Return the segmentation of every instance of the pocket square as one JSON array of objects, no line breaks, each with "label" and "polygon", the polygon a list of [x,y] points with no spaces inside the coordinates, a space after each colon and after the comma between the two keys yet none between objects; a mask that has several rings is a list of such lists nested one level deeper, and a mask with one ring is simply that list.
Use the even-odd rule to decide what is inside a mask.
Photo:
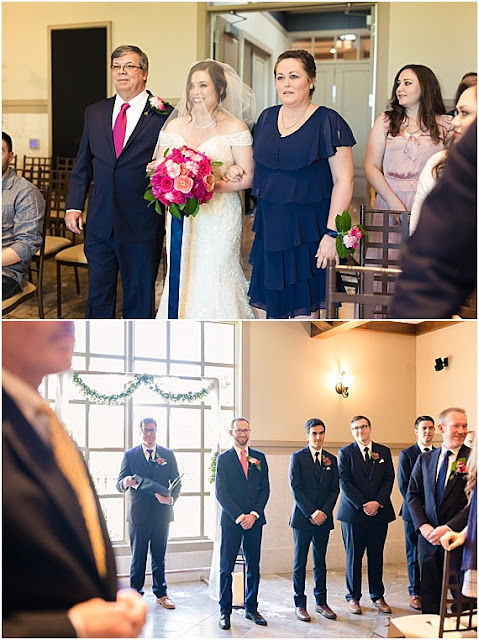
[{"label": "pocket square", "polygon": [[384,459],[380,459],[379,464],[383,463],[384,461]]}]

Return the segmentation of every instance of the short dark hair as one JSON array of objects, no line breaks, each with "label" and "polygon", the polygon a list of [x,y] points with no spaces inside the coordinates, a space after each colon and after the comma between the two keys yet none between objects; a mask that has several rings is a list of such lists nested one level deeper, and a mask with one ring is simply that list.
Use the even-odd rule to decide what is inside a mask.
[{"label": "short dark hair", "polygon": [[463,76],[459,85],[457,89],[454,101],[454,108],[459,99],[462,94],[466,89],[477,85],[477,72],[468,72]]},{"label": "short dark hair", "polygon": [[366,416],[360,415],[355,415],[351,420],[351,424],[357,421],[362,420],[366,420],[366,423],[367,421],[369,427],[371,427],[371,421]]},{"label": "short dark hair", "polygon": [[414,425],[415,430],[417,430],[418,427],[420,422],[425,421],[431,421],[434,426],[434,420],[431,416],[427,415],[421,415],[416,418]]},{"label": "short dark hair", "polygon": [[231,422],[231,429],[233,429],[234,428],[236,423],[240,421],[245,421],[248,425],[249,427],[249,421],[244,417],[238,416],[240,417],[234,417]]},{"label": "short dark hair", "polygon": [[153,424],[155,428],[156,431],[157,427],[157,423],[155,420],[155,419],[148,417],[144,418],[140,421],[140,429],[142,429],[143,428],[145,424]]},{"label": "short dark hair", "polygon": [[322,420],[317,418],[311,418],[306,421],[305,426],[305,431],[308,436],[309,434],[311,429],[316,426],[320,426],[324,427],[325,432],[326,430],[326,426]]},{"label": "short dark hair", "polygon": [[[274,74],[276,78],[276,69],[280,61],[287,59],[296,59],[300,61],[308,77],[312,80],[316,78],[316,64],[312,55],[304,49],[296,49],[292,50],[288,50],[280,54],[277,59],[274,68]],[[313,87],[309,92],[311,97],[313,95],[315,88],[313,83]]]},{"label": "short dark hair", "polygon": [[121,57],[129,53],[136,53],[139,57],[139,65],[143,71],[148,71],[149,67],[149,63],[147,55],[138,47],[133,45],[121,45],[114,50],[111,55],[111,64],[113,64],[113,60],[117,58]]},{"label": "short dark hair", "polygon": [[8,153],[11,153],[13,149],[12,138],[6,133],[2,131],[2,141],[5,141],[7,147]]}]

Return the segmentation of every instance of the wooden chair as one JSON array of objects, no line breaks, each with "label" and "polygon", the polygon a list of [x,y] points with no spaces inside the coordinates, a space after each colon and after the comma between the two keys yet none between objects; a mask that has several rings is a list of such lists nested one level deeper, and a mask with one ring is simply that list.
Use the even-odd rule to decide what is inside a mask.
[{"label": "wooden chair", "polygon": [[57,156],[55,164],[55,168],[59,170],[66,171],[72,171],[76,158],[74,157]]},{"label": "wooden chair", "polygon": [[[379,266],[385,268],[400,266],[400,259],[399,250],[401,246],[409,237],[409,225],[410,211],[394,211],[366,208],[363,203],[360,207],[360,223],[366,231],[366,237],[362,239],[360,249],[360,266]],[[400,218],[400,225],[394,222],[396,218]]]},{"label": "wooden chair", "polygon": [[[337,265],[334,259],[329,259],[326,272],[326,309],[327,319],[338,319],[338,303],[351,303],[356,304],[354,318],[372,318],[375,306],[381,305],[385,308],[387,313],[393,297],[392,293],[382,293],[374,291],[374,283],[385,274],[389,278],[395,278],[401,273],[400,269],[391,268],[355,266],[347,265]],[[360,280],[360,293],[348,293],[341,284],[339,274],[356,275]]]},{"label": "wooden chair", "polygon": [[82,268],[88,267],[87,259],[84,253],[84,244],[82,243],[63,250],[56,254],[55,257],[57,268],[57,317],[62,319],[62,312],[61,305],[62,301],[61,280],[61,267],[65,266],[74,267],[76,290],[78,295],[81,296],[78,268]]},{"label": "wooden chair", "polygon": [[[450,559],[451,553],[445,551],[441,601],[439,615],[435,614],[409,615],[390,619],[388,637],[397,638],[401,637],[420,638],[442,638],[446,637],[459,638],[477,638],[477,600],[463,596],[461,592],[462,584],[462,572],[458,569],[452,569]],[[453,596],[448,596],[449,591]]]},{"label": "wooden chair", "polygon": [[40,189],[47,188],[50,177],[50,173],[52,168],[52,160],[51,156],[45,157],[24,155],[23,160],[23,177],[31,182]]}]

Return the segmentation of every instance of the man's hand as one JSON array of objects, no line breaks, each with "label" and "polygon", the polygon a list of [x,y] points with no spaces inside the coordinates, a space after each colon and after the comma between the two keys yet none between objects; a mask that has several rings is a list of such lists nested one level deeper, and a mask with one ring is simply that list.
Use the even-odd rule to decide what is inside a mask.
[{"label": "man's hand", "polygon": [[95,638],[106,637],[116,638],[123,637],[138,637],[146,621],[147,605],[135,591],[128,589],[117,592],[117,602],[108,602],[99,598],[95,598],[76,605],[68,611],[68,615],[73,625],[78,624],[87,637]]},{"label": "man's hand", "polygon": [[375,501],[370,501],[363,504],[363,511],[366,515],[371,516],[375,516],[378,512],[380,506],[379,502]]},{"label": "man's hand", "polygon": [[327,516],[324,512],[320,511],[317,512],[316,516],[310,518],[310,522],[315,525],[321,525],[326,521],[327,517]]},{"label": "man's hand", "polygon": [[428,541],[430,533],[435,529],[433,528],[431,524],[425,523],[419,527],[419,530],[422,536]]},{"label": "man's hand", "polygon": [[126,483],[124,483],[126,487],[137,487],[139,486],[137,481],[135,480],[133,476],[128,476],[124,478],[125,482]]},{"label": "man's hand", "polygon": [[442,525],[435,528],[428,534],[427,539],[433,545],[437,546],[441,544],[441,537],[450,530],[446,525]]},{"label": "man's hand", "polygon": [[255,516],[251,514],[245,514],[240,523],[241,527],[245,530],[247,530],[251,529],[254,524],[256,520]]},{"label": "man's hand", "polygon": [[159,493],[155,493],[155,496],[160,503],[172,506],[174,502],[174,500],[171,495],[163,496]]},{"label": "man's hand", "polygon": [[83,229],[83,222],[82,211],[72,210],[65,213],[65,224],[68,230],[74,233],[79,234]]}]

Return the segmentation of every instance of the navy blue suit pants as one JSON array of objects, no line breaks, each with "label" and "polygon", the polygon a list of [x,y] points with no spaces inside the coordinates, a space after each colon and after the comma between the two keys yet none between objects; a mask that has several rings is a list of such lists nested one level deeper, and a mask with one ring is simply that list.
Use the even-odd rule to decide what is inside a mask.
[{"label": "navy blue suit pants", "polygon": [[167,545],[169,529],[169,523],[150,523],[148,521],[140,525],[136,525],[130,524],[130,541],[132,556],[130,574],[130,587],[140,593],[143,593],[148,549],[150,546],[153,586],[153,591],[157,598],[164,596],[167,592],[167,586],[165,578],[165,557]]},{"label": "navy blue suit pants", "polygon": [[346,581],[348,592],[346,596],[347,600],[355,599],[360,600],[361,596],[362,568],[362,561],[365,550],[367,553],[367,563],[369,594],[373,601],[384,596],[383,571],[383,553],[388,527],[388,523],[378,523],[371,526],[366,526],[360,523],[353,523],[341,521],[342,534],[346,552]]},{"label": "navy blue suit pants", "polygon": [[415,595],[420,595],[420,578],[417,548],[418,542],[418,535],[414,525],[411,521],[404,520],[405,540],[406,554],[408,570],[409,587],[408,588],[410,596]]},{"label": "navy blue suit pants", "polygon": [[311,542],[313,549],[313,569],[315,586],[313,591],[317,605],[323,605],[327,603],[326,586],[326,562],[325,560],[330,531],[329,529],[324,529],[320,526],[315,526],[315,528],[301,529],[293,528],[294,544],[293,582],[294,590],[294,601],[296,607],[306,607],[306,597],[304,593],[305,588],[306,568],[308,554]]}]

